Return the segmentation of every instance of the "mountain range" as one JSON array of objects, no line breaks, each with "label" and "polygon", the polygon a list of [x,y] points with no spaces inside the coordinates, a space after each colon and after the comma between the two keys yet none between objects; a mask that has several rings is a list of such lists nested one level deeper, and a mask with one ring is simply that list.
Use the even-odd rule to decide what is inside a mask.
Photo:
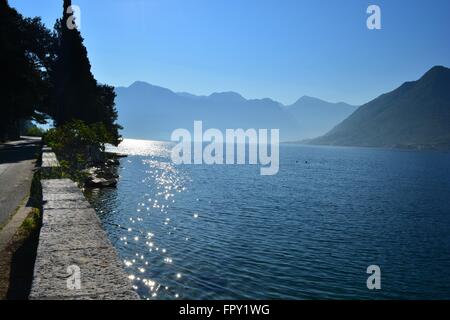
[{"label": "mountain range", "polygon": [[292,141],[317,137],[324,134],[350,115],[357,107],[344,103],[331,103],[315,98],[304,96],[293,104],[286,106],[269,98],[261,99],[246,99],[236,92],[228,92],[214,93],[208,96],[199,96],[184,92],[178,93],[162,87],[152,85],[142,81],[138,81],[127,87],[116,87],[115,91],[117,95],[116,102],[119,115],[119,122],[124,128],[122,135],[127,138],[159,140],[170,140],[170,136],[173,130],[180,128],[192,129],[194,120],[203,120],[203,128],[234,129],[241,128],[245,129],[276,128],[280,129],[280,141]]},{"label": "mountain range", "polygon": [[434,66],[418,80],[405,83],[391,92],[384,94],[360,107],[346,119],[323,136],[308,141],[309,144],[346,146],[416,148],[450,149],[450,69],[442,66]]},{"label": "mountain range", "polygon": [[343,103],[331,103],[315,98],[304,96],[291,105],[284,105],[271,99],[246,99],[236,92],[214,93],[208,96],[199,96],[184,92],[180,93],[139,81],[128,87],[116,87],[116,101],[119,114],[119,123],[124,126],[123,136],[129,138],[161,140],[169,140],[173,130],[180,128],[192,129],[194,120],[202,120],[205,128],[231,129],[246,128],[279,128],[281,141],[300,141],[304,143],[320,145],[403,148],[419,148],[450,149],[450,69],[442,66],[436,66],[427,71],[419,80],[406,82],[396,89],[358,107]]}]

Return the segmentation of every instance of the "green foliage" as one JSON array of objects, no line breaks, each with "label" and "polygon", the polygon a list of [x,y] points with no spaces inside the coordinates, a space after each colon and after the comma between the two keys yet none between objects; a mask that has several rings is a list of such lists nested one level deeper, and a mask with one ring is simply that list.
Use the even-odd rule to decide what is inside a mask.
[{"label": "green foliage", "polygon": [[42,137],[45,133],[46,131],[43,129],[36,126],[30,126],[26,131],[25,135],[27,136],[38,137]]},{"label": "green foliage", "polygon": [[41,219],[41,213],[40,209],[36,208],[32,208],[31,212],[28,216],[23,222],[21,228],[22,226],[22,229],[28,232],[35,230],[39,227]]},{"label": "green foliage", "polygon": [[44,141],[57,153],[59,153],[72,150],[72,155],[73,155],[83,150],[87,147],[94,147],[98,149],[104,150],[104,145],[113,142],[114,138],[106,128],[106,126],[102,123],[87,124],[80,120],[74,120],[60,127],[50,129],[44,136]]},{"label": "green foliage", "polygon": [[32,211],[24,221],[22,224],[22,229],[28,232],[31,232],[35,230],[40,227],[41,221],[42,197],[42,190],[40,181],[41,179],[41,175],[39,171],[34,173],[31,185],[30,192],[29,201],[28,206],[32,206]]},{"label": "green foliage", "polygon": [[105,144],[114,142],[116,138],[108,131],[103,123],[87,124],[79,120],[74,120],[62,126],[47,131],[43,138],[44,142],[57,154],[60,164],[62,172],[62,176],[71,178],[77,181],[83,181],[86,175],[82,172],[91,164],[104,161],[102,152],[105,150]]}]

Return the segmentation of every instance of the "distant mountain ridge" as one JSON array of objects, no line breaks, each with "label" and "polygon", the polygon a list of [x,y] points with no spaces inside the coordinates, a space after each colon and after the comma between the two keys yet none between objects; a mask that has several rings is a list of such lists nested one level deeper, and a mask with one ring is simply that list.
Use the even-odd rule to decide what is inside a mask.
[{"label": "distant mountain ridge", "polygon": [[[298,122],[299,134],[306,139],[309,138],[314,138],[323,135],[324,128],[329,128],[329,130],[346,118],[358,108],[343,102],[333,103],[326,102],[317,98],[307,96],[303,96],[293,104],[286,107],[287,112]],[[320,126],[316,125],[320,122]]]},{"label": "distant mountain ridge", "polygon": [[119,115],[119,122],[124,128],[122,135],[129,138],[135,138],[161,140],[169,140],[172,131],[178,128],[192,129],[194,120],[202,120],[205,128],[217,128],[223,130],[230,128],[280,129],[280,136],[282,141],[291,141],[315,137],[324,134],[354,111],[356,107],[343,103],[329,103],[316,98],[302,97],[293,105],[285,106],[278,102],[268,98],[260,99],[246,99],[236,92],[225,92],[213,93],[208,96],[199,96],[184,92],[174,92],[166,88],[155,86],[141,81],[137,81],[128,87],[116,87],[116,102]]},{"label": "distant mountain ridge", "polygon": [[307,143],[311,144],[347,146],[381,147],[426,148],[450,149],[450,69],[442,66],[434,66],[417,81],[406,82],[398,88],[375,99],[361,106],[350,116],[326,134]]}]

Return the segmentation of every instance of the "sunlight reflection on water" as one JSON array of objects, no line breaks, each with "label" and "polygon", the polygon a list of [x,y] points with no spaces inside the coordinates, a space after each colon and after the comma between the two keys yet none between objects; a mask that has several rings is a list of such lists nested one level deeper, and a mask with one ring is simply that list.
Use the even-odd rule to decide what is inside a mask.
[{"label": "sunlight reflection on water", "polygon": [[129,139],[125,139],[116,147],[108,144],[106,151],[129,155],[147,156],[162,157],[169,157],[171,148],[175,144],[171,142],[167,142],[146,140]]},{"label": "sunlight reflection on water", "polygon": [[[172,278],[178,282],[182,281],[182,274],[174,263],[174,259],[168,249],[164,247],[161,234],[177,236],[177,228],[168,210],[175,202],[176,194],[187,190],[184,184],[187,178],[170,162],[170,151],[173,144],[168,142],[126,139],[117,147],[108,146],[106,151],[132,156],[140,156],[139,160],[146,170],[140,182],[147,187],[148,191],[138,197],[139,201],[135,205],[134,212],[129,212],[127,221],[119,226],[118,239],[115,246],[131,248],[125,251],[127,257],[123,260],[129,279],[133,281],[133,288],[139,291],[143,298],[156,298],[161,294],[163,298],[180,298],[180,293],[170,285],[162,285],[153,279],[151,270],[152,264],[160,264],[160,260],[165,265],[169,266],[172,273]],[[160,224],[156,230],[150,230],[149,226],[155,225],[155,219],[160,219]],[[182,234],[179,239],[184,240],[188,238],[186,234]],[[133,160],[126,158],[127,163],[132,163]],[[135,190],[134,192],[142,192],[142,186],[139,191]]]}]

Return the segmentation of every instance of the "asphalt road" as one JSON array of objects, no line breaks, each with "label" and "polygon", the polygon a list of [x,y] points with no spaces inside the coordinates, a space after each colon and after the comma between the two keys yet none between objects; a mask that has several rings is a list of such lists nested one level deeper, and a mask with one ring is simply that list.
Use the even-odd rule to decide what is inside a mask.
[{"label": "asphalt road", "polygon": [[40,139],[25,138],[19,141],[16,141],[0,144],[0,227],[4,225],[29,193],[34,169],[37,152],[39,151]]}]

